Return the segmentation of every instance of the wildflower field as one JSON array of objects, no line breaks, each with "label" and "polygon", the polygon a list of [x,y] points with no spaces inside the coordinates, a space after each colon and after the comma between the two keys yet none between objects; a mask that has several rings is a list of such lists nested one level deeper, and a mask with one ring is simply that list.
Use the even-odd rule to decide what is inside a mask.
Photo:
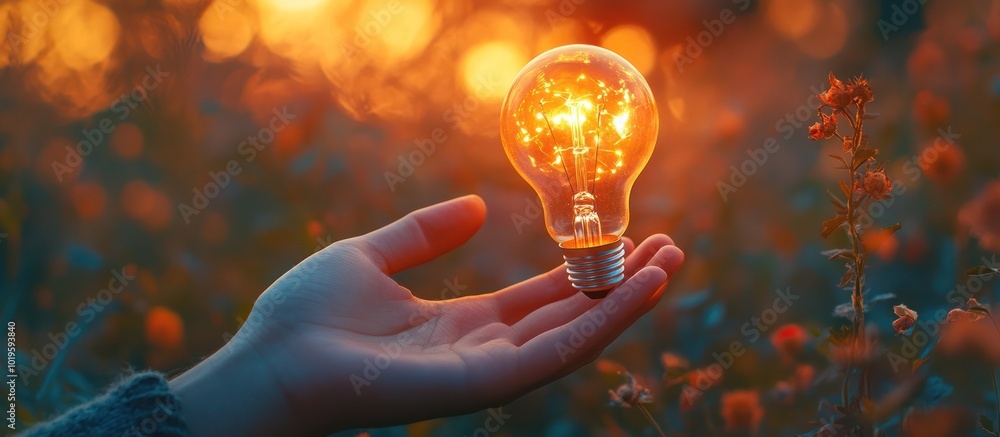
[{"label": "wildflower field", "polygon": [[223,346],[244,326],[259,294],[301,260],[334,242],[371,231],[423,206],[474,192],[488,207],[485,227],[457,251],[392,277],[422,299],[451,299],[491,292],[558,266],[564,258],[546,230],[540,199],[512,167],[501,143],[500,109],[516,75],[533,57],[554,47],[575,43],[601,46],[622,56],[647,80],[660,124],[655,149],[631,192],[627,235],[637,243],[653,233],[667,233],[687,256],[661,301],[589,365],[498,409],[387,428],[348,431],[337,435],[742,436],[1000,436],[1000,0],[711,0],[490,0],[486,1],[176,0],[133,2],[94,0],[16,0],[0,2],[0,279],[3,321],[17,326],[10,356],[18,378],[17,420],[29,427],[96,395],[127,367],[177,374]]}]

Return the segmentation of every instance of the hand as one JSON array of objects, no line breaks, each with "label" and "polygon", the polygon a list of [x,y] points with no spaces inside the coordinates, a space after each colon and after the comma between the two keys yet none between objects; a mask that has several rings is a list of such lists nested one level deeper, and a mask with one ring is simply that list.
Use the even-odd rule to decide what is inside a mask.
[{"label": "hand", "polygon": [[479,197],[466,196],[413,212],[402,219],[366,235],[337,242],[301,262],[274,283],[260,296],[246,324],[223,349],[171,383],[180,398],[183,411],[193,434],[259,434],[295,432],[321,434],[350,428],[386,426],[475,411],[503,404],[563,376],[596,359],[606,346],[659,301],[669,277],[683,262],[683,253],[664,235],[653,235],[637,247],[626,238],[626,281],[604,300],[591,300],[570,286],[563,266],[496,292],[442,301],[423,301],[389,276],[426,262],[463,244],[483,225],[486,207]]}]

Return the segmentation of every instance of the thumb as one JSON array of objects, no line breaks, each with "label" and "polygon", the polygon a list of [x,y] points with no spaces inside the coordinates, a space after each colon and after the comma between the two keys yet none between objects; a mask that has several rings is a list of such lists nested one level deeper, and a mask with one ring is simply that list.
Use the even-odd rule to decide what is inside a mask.
[{"label": "thumb", "polygon": [[417,210],[390,224],[364,235],[342,241],[359,249],[377,266],[386,274],[390,275],[424,263],[452,250],[464,243],[481,227],[485,219],[486,207],[482,199],[475,195],[468,195]]}]

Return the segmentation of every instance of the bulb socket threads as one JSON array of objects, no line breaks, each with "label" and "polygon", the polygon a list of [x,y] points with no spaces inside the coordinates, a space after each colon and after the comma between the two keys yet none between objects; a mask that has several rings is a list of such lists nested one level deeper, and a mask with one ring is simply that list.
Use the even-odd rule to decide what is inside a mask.
[{"label": "bulb socket threads", "polygon": [[604,236],[605,240],[613,239],[612,241],[599,246],[583,248],[568,247],[561,244],[567,272],[570,281],[573,287],[592,299],[603,299],[624,280],[624,271],[625,255],[624,244],[619,237]]}]

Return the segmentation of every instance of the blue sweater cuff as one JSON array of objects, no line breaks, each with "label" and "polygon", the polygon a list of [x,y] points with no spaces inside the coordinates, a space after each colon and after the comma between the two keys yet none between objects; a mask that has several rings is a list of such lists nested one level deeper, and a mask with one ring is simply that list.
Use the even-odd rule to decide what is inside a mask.
[{"label": "blue sweater cuff", "polygon": [[179,399],[171,391],[164,375],[157,372],[142,372],[127,376],[114,385],[104,394],[84,404],[77,406],[52,420],[35,426],[27,431],[24,436],[186,436],[188,432],[181,415]]}]

